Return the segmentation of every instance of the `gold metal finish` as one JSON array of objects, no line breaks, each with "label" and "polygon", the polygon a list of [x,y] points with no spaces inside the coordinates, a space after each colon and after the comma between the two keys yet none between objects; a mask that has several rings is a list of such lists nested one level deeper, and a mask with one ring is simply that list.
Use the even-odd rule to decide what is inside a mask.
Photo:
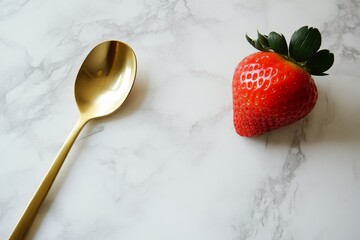
[{"label": "gold metal finish", "polygon": [[60,150],[53,163],[15,228],[9,238],[11,240],[20,240],[24,239],[34,220],[40,207],[52,185],[67,155],[81,130],[88,121],[92,119],[109,115],[121,106],[131,90],[135,80],[137,67],[136,57],[132,49],[126,44],[116,41],[107,41],[96,46],[88,55],[84,61],[80,69],[75,82],[75,98],[79,109],[80,115],[79,119],[69,136]]}]

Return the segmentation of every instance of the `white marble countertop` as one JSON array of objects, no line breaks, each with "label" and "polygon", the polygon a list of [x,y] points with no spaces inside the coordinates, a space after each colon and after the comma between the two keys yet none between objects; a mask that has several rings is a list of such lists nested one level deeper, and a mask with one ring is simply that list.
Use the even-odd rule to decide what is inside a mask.
[{"label": "white marble countertop", "polygon": [[[103,40],[116,39],[130,44],[138,56],[138,74],[134,88],[124,106],[113,116],[92,122],[85,128],[74,145],[29,234],[28,239],[47,240],[70,240],[106,239],[139,240],[143,239],[170,240],[198,239],[215,240],[356,240],[360,238],[360,2],[356,0],[285,1],[247,0],[206,1],[202,0],[142,0],[138,1],[52,0],[5,0],[0,3],[0,239],[7,239],[78,117],[78,113],[73,95],[74,80],[81,63],[90,49]],[[303,24],[319,28],[323,35],[323,46],[335,53],[335,63],[327,77],[314,77],[319,90],[319,100],[313,112],[301,121],[257,138],[242,138],[235,133],[232,122],[232,107],[231,84],[233,72],[238,62],[248,54],[255,51],[244,39],[245,32],[255,37],[257,29],[264,33],[275,30],[288,36]]]}]

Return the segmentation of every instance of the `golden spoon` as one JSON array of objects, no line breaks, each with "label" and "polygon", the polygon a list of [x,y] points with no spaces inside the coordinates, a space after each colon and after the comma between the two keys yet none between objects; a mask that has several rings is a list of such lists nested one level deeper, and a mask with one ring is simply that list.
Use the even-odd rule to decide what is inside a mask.
[{"label": "golden spoon", "polygon": [[75,126],[56,157],[53,163],[15,228],[9,238],[11,240],[20,240],[24,239],[31,226],[40,207],[52,185],[69,151],[81,130],[89,120],[108,115],[112,113],[121,106],[131,90],[135,80],[137,66],[136,57],[132,49],[127,45],[121,42],[115,41],[106,41],[96,46],[88,55],[84,61],[78,73],[75,83],[75,98],[80,113],[80,117]]}]

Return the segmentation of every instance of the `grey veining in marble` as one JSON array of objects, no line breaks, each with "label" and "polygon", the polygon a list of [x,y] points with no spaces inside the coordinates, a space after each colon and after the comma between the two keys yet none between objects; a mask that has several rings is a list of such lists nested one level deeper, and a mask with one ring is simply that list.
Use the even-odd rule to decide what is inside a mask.
[{"label": "grey veining in marble", "polygon": [[[135,86],[123,108],[113,116],[92,122],[84,130],[72,149],[29,234],[29,239],[45,240],[117,239],[132,240],[149,239],[314,240],[360,240],[360,69],[360,0],[283,1],[254,0],[198,1],[193,0],[85,1],[4,0],[0,3],[0,239],[6,239],[14,227],[53,159],[78,117],[73,94],[73,85],[79,66],[89,50],[98,42],[109,39],[118,39],[132,46],[138,57],[139,70]],[[257,138],[243,138],[235,134],[232,124],[232,107],[231,84],[233,72],[238,62],[254,50],[244,39],[245,32],[255,36],[257,30],[265,33],[275,29],[289,38],[294,30],[304,25],[318,27],[323,35],[322,47],[330,49],[335,55],[335,62],[328,76],[314,78],[319,90],[319,100],[310,115],[296,123]]]}]

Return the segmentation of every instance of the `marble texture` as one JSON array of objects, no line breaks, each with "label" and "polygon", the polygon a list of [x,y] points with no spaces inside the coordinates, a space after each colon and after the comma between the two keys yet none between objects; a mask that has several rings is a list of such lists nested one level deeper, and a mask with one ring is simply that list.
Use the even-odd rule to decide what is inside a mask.
[{"label": "marble texture", "polygon": [[[223,1],[187,0],[141,0],[135,1],[55,0],[1,0],[0,6],[0,239],[7,239],[63,142],[76,122],[78,115],[73,95],[74,80],[79,66],[90,49],[99,42],[109,39],[118,39],[132,46],[138,57],[138,75],[134,88],[124,106],[113,116],[91,122],[82,132],[69,155],[32,228],[28,239],[47,240],[117,239],[128,240],[154,239],[259,240],[359,240],[360,234],[360,0],[292,0],[227,0]],[[244,34],[256,35],[256,30],[266,33],[274,29],[289,37],[293,31],[303,25],[318,27],[323,35],[323,46],[334,52],[336,60],[327,77],[314,77],[319,90],[319,100],[313,112],[306,118],[292,125],[257,138],[243,138],[235,134],[232,123],[231,80],[237,62],[255,50],[245,41]]]}]

